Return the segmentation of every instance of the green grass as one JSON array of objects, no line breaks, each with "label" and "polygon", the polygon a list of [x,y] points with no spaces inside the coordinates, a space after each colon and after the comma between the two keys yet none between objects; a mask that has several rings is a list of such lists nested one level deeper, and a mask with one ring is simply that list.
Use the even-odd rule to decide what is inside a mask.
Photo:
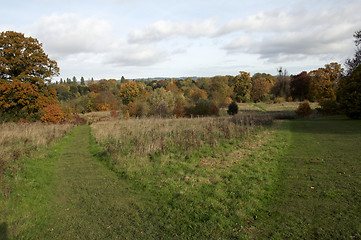
[{"label": "green grass", "polygon": [[[1,203],[0,222],[0,239],[13,239],[17,238],[22,239],[28,239],[37,238],[34,236],[42,236],[46,231],[46,227],[50,210],[48,206],[52,200],[53,192],[53,176],[55,167],[59,156],[63,149],[71,140],[71,135],[64,138],[51,147],[51,151],[47,150],[42,150],[34,154],[32,158],[25,159],[24,164],[24,170],[22,174],[18,174],[16,180],[14,188],[9,198],[2,198],[0,202]],[[31,235],[26,234],[29,230],[32,231]]]},{"label": "green grass", "polygon": [[300,120],[288,122],[291,138],[290,147],[286,154],[281,158],[279,178],[274,196],[264,211],[265,217],[257,222],[257,238],[288,239],[361,239],[361,163],[361,150],[360,146],[361,138],[361,121],[354,121],[338,117],[332,118],[323,118],[312,120]]},{"label": "green grass", "polygon": [[[360,158],[361,122],[348,120],[341,117],[298,120],[278,122],[271,128],[264,128],[245,138],[223,143],[214,148],[205,148],[200,152],[160,154],[119,159],[104,152],[94,140],[87,125],[76,127],[71,135],[25,162],[24,169],[10,199],[1,202],[5,208],[0,214],[0,239],[214,239],[360,239],[361,203]],[[119,161],[141,161],[148,161],[147,168],[135,168],[128,172],[118,166]]]}]

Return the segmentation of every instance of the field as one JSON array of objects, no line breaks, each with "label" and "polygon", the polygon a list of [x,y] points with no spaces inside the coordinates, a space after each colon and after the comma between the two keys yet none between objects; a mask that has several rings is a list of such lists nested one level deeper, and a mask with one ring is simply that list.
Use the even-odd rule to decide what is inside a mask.
[{"label": "field", "polygon": [[[52,132],[44,133],[42,147],[32,147],[25,159],[21,154],[22,169],[12,181],[12,192],[2,196],[0,208],[0,239],[235,239],[359,239],[361,235],[361,199],[360,162],[361,150],[358,146],[361,139],[361,122],[349,120],[341,116],[288,120],[272,120],[280,114],[292,115],[298,103],[264,104],[240,104],[241,113],[234,117],[179,119],[115,119],[104,113],[85,116],[94,123],[75,127],[71,133],[53,143],[46,139],[58,138],[68,132],[70,128],[53,137]],[[12,146],[25,144],[23,138],[17,143],[7,143]],[[31,146],[36,146],[37,140],[32,140]]]}]

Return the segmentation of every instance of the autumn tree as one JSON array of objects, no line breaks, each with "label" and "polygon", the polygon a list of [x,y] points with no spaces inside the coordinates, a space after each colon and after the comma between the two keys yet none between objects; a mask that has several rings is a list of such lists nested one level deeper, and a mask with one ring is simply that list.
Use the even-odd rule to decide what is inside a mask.
[{"label": "autumn tree", "polygon": [[302,101],[306,99],[311,100],[313,100],[310,94],[310,90],[311,78],[306,71],[304,71],[299,74],[291,77],[290,85],[290,89],[291,95],[294,100],[296,99],[300,101]]},{"label": "autumn tree", "polygon": [[269,74],[263,73],[257,73],[252,76],[252,85],[251,98],[254,102],[261,101],[266,101],[270,99],[270,92],[276,80],[275,77]]},{"label": "autumn tree", "polygon": [[236,76],[236,80],[234,84],[234,88],[233,91],[235,96],[235,100],[239,102],[246,102],[250,101],[252,88],[252,81],[250,75],[250,73],[242,71],[240,71],[240,74]]},{"label": "autumn tree", "polygon": [[136,82],[132,81],[129,82],[121,84],[119,92],[119,95],[122,100],[124,104],[128,104],[136,99],[136,97],[140,94],[140,90]]},{"label": "autumn tree", "polygon": [[331,64],[326,64],[324,68],[320,68],[317,70],[312,71],[308,74],[311,76],[311,92],[319,103],[321,107],[321,111],[328,114],[330,113],[332,114],[338,112],[338,103],[336,98],[336,94],[337,86],[341,79],[342,75],[343,69],[340,64],[336,63],[329,63]]},{"label": "autumn tree", "polygon": [[56,62],[50,59],[42,48],[42,44],[36,39],[31,37],[25,37],[24,34],[10,31],[0,33],[0,112],[4,115],[9,115],[16,119],[17,118],[40,119],[40,110],[51,104],[56,104],[56,93],[54,89],[50,87],[51,77],[59,73],[59,69]]},{"label": "autumn tree", "polygon": [[190,92],[190,96],[191,100],[195,103],[200,99],[207,99],[208,97],[208,96],[207,92],[201,89],[196,89],[198,90],[191,90]]}]

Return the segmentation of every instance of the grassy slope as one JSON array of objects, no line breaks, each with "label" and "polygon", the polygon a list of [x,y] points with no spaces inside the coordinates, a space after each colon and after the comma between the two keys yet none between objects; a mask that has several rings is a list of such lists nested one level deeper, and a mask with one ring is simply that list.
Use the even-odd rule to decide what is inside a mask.
[{"label": "grassy slope", "polygon": [[[53,176],[55,167],[58,159],[63,149],[71,140],[74,135],[68,135],[51,147],[51,150],[43,150],[37,153],[30,159],[26,159],[24,162],[24,172],[20,175],[17,176],[17,184],[9,199],[2,199],[0,203],[3,204],[4,211],[0,212],[0,239],[24,238],[27,239],[36,238],[33,236],[42,236],[47,230],[47,223],[50,209],[48,207],[53,195]],[[27,232],[32,228],[32,234],[28,236]]]},{"label": "grassy slope", "polygon": [[281,158],[280,178],[274,198],[270,202],[265,212],[265,218],[259,221],[258,226],[257,238],[291,239],[361,239],[361,180],[360,176],[361,170],[361,149],[359,145],[361,141],[361,122],[338,118],[322,118],[314,120],[298,120],[288,122],[292,136],[288,153]]},{"label": "grassy slope", "polygon": [[287,122],[284,128],[274,133],[268,132],[269,141],[263,141],[262,134],[250,139],[250,144],[233,145],[234,150],[226,149],[201,160],[198,164],[186,159],[168,159],[168,164],[156,166],[140,178],[122,179],[104,167],[90,152],[96,153],[100,151],[91,140],[89,126],[81,126],[75,129],[74,133],[42,155],[35,161],[27,161],[22,181],[16,189],[15,197],[6,203],[8,211],[0,214],[0,239],[22,239],[167,239],[174,237],[185,239],[255,238],[264,239],[270,238],[281,239],[327,239],[360,237],[361,210],[360,205],[360,149],[358,145],[361,139],[361,122],[342,119],[319,119],[317,120],[299,120]]}]

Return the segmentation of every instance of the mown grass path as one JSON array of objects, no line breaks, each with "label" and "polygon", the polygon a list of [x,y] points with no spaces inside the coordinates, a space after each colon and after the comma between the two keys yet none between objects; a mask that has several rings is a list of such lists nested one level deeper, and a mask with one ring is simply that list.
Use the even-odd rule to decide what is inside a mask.
[{"label": "mown grass path", "polygon": [[[94,157],[89,151],[90,145],[90,131],[89,127],[85,125],[75,129],[73,140],[64,148],[56,166],[54,186],[56,186],[55,193],[51,208],[52,216],[49,222],[49,230],[52,237],[56,239],[117,239],[121,236],[124,236],[124,231],[128,231],[131,235],[133,230],[122,228],[124,220],[129,220],[128,216],[136,214],[127,212],[127,206],[134,198],[130,196],[130,190],[127,190],[124,182],[119,179],[114,173],[106,168],[98,161]],[[126,225],[132,225],[128,221]]]}]

